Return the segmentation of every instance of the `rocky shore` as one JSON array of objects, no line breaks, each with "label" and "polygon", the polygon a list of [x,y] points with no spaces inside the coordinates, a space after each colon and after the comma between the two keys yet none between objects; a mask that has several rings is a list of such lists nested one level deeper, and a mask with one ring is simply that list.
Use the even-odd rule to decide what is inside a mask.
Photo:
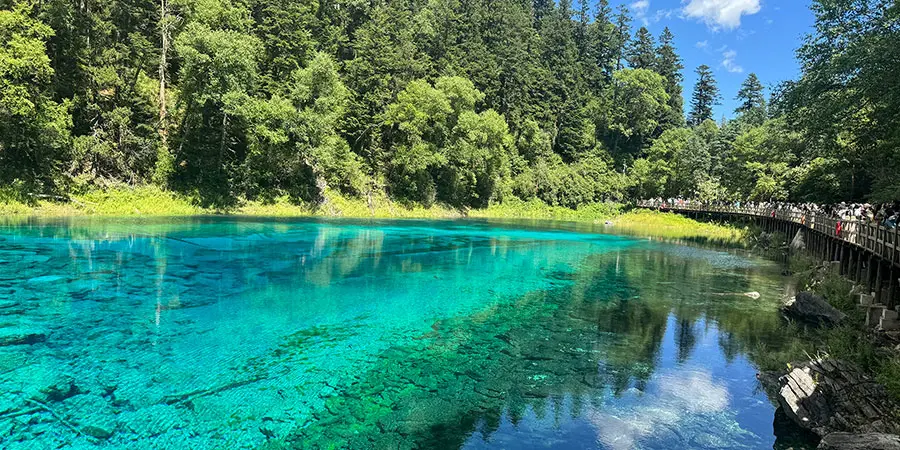
[{"label": "rocky shore", "polygon": [[[798,428],[819,441],[818,450],[900,450],[900,404],[888,395],[884,386],[878,383],[851,362],[825,356],[787,365],[787,372],[763,372],[758,375],[762,387],[779,408],[779,413],[790,419],[787,426],[783,421],[776,420],[776,428],[786,426]],[[831,327],[842,323],[847,319],[847,315],[833,307],[822,297],[810,292],[801,292],[785,302],[781,312],[788,319],[814,327]]]},{"label": "rocky shore", "polygon": [[823,358],[791,365],[787,374],[767,373],[760,374],[759,378],[765,389],[785,414],[798,427],[811,432],[821,439],[820,449],[900,449],[900,406],[887,395],[884,388],[852,365],[842,361]]}]

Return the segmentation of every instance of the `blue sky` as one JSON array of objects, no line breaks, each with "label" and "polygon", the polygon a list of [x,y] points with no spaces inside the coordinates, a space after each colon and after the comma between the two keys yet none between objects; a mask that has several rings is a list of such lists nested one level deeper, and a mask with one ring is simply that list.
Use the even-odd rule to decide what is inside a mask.
[{"label": "blue sky", "polygon": [[644,24],[657,38],[666,25],[674,33],[677,49],[684,62],[684,89],[686,106],[696,80],[695,68],[704,63],[712,68],[722,95],[722,103],[715,110],[717,120],[723,116],[731,118],[737,103],[734,99],[741,84],[750,72],[755,73],[767,88],[781,81],[798,78],[799,70],[794,54],[804,35],[812,31],[814,17],[809,8],[809,0],[610,0],[613,7],[623,4],[628,5],[635,19],[633,25],[634,30]]}]

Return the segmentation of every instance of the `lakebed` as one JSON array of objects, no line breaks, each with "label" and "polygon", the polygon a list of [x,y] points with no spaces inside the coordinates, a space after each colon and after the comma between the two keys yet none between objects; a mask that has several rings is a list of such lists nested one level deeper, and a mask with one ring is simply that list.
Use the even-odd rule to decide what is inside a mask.
[{"label": "lakebed", "polygon": [[[23,219],[0,227],[0,404],[3,448],[93,447],[164,448],[643,448],[769,448],[789,442],[773,433],[774,407],[758,387],[756,357],[791,345],[796,338],[781,320],[777,307],[790,284],[778,265],[737,250],[692,245],[611,233],[615,228],[547,222],[310,219],[241,217]],[[741,293],[759,291],[759,299]]]}]

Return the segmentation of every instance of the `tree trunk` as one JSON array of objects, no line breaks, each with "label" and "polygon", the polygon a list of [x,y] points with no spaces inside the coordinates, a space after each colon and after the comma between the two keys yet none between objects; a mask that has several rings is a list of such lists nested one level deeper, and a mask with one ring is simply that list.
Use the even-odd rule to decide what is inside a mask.
[{"label": "tree trunk", "polygon": [[169,42],[168,31],[169,31],[168,22],[168,0],[160,0],[160,19],[161,41],[161,50],[159,68],[159,132],[163,149],[168,151],[167,132],[166,78],[167,58],[167,54]]}]

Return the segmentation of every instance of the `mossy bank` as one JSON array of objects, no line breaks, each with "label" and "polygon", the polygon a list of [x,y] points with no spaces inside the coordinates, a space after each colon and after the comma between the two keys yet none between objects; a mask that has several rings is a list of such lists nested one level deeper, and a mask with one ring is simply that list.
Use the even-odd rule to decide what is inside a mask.
[{"label": "mossy bank", "polygon": [[8,218],[93,216],[114,217],[152,216],[231,215],[293,217],[333,217],[395,219],[460,219],[467,218],[493,220],[530,221],[554,220],[601,226],[605,225],[618,232],[671,239],[687,239],[729,245],[745,245],[749,234],[747,229],[731,225],[704,223],[673,214],[631,209],[616,203],[600,203],[585,205],[576,209],[548,205],[538,200],[524,201],[513,198],[502,203],[493,204],[484,209],[462,210],[439,204],[429,206],[392,200],[382,193],[356,198],[343,196],[333,191],[327,192],[323,203],[316,205],[290,202],[286,197],[267,202],[243,200],[230,207],[202,207],[194,198],[154,187],[117,187],[72,195],[68,198],[44,198],[24,197],[0,192],[0,215]]}]

